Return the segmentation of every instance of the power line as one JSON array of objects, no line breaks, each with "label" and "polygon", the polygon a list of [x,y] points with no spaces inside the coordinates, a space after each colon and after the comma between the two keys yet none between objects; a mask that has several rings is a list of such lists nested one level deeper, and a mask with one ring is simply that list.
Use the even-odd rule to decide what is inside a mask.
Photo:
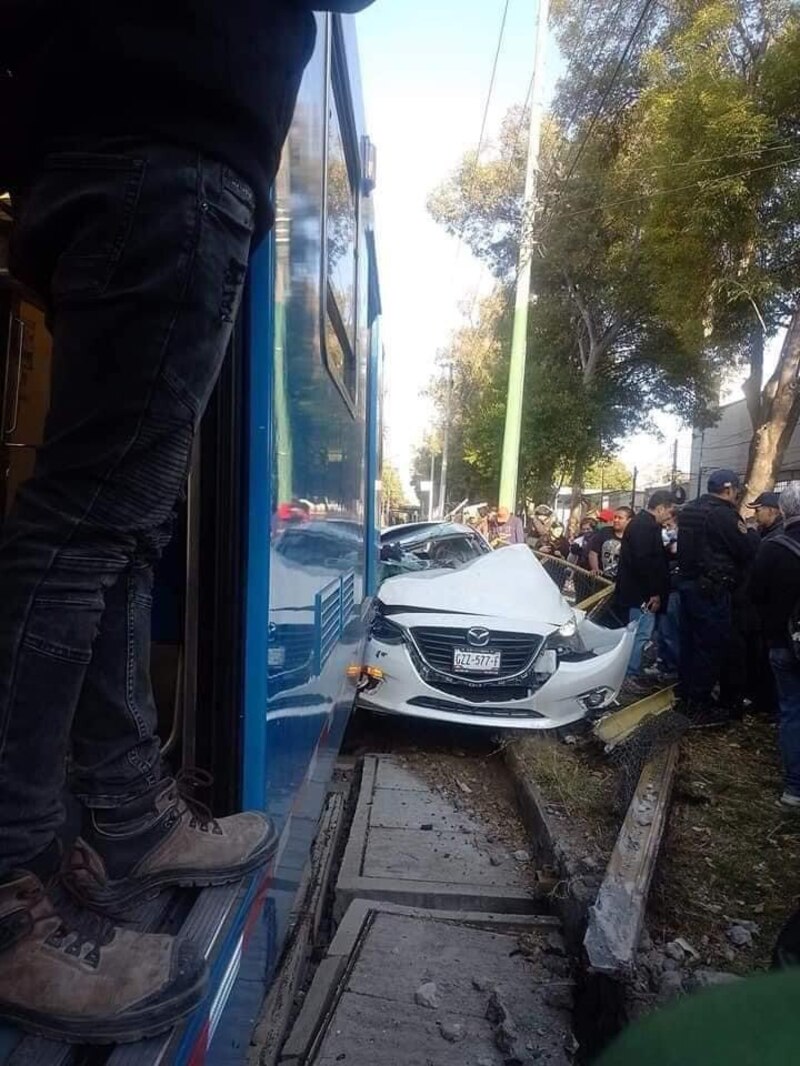
[{"label": "power line", "polygon": [[[507,184],[510,179],[514,161],[526,119],[526,112],[531,100],[534,76],[532,72],[529,82],[526,95],[517,124],[513,144],[509,156],[503,181]],[[479,287],[476,285],[467,318],[467,322],[471,325],[474,312],[478,297]]]},{"label": "power line", "polygon": [[[590,214],[600,209],[606,209],[634,202],[638,202],[699,187],[710,188],[732,179],[795,163],[800,163],[800,155],[787,160],[783,160],[762,166],[711,179],[702,179],[676,187],[659,189],[652,192],[614,201],[606,202],[599,200],[590,208],[581,209],[560,217],[559,221],[568,221],[586,214]],[[540,241],[539,246],[539,253],[544,258],[545,250]],[[557,197],[554,206],[558,204],[561,197]],[[519,264],[515,273],[515,279],[519,272]],[[551,214],[550,220],[551,224],[553,219]]]},{"label": "power line", "polygon": [[[554,207],[560,202],[569,180],[574,172],[601,115],[638,35],[655,0],[645,0],[634,27],[631,33],[598,105],[594,109],[586,132],[581,141],[567,173],[560,183],[562,187],[556,198]],[[619,17],[622,6],[621,1],[615,10],[614,21]],[[552,172],[545,176],[545,180],[551,176]],[[522,219],[523,228],[526,220]],[[519,264],[517,270],[517,277],[519,272]]]},{"label": "power line", "polygon": [[645,20],[655,0],[646,0],[626,45],[600,101],[599,105],[595,108],[586,133],[582,139],[577,152],[563,181],[563,185],[566,185],[576,168],[607,102]]},{"label": "power line", "polygon": [[[477,169],[483,148],[490,107],[495,85],[500,56],[504,39],[510,0],[505,0],[500,25],[489,84],[484,105],[478,141],[475,156],[475,164],[465,200],[469,203],[477,176]],[[451,284],[453,280],[460,256],[463,239],[467,224],[466,214],[457,235],[458,241],[451,270]]]},{"label": "power line", "polygon": [[[532,71],[524,101],[522,105],[511,150],[509,155],[504,177],[504,183],[509,183],[513,166],[523,129],[525,125],[527,108],[531,104],[534,76]],[[581,44],[585,33],[590,11],[596,0],[588,0],[584,8],[578,33],[577,49]],[[478,296],[478,287],[476,287],[470,306],[467,320],[471,325]],[[585,97],[588,92],[588,85],[575,105],[570,122],[574,120],[575,116]],[[615,21],[619,14],[625,0],[618,0],[618,4],[611,22]],[[609,25],[609,19],[604,24],[604,28]],[[542,176],[546,181],[546,176]]]},{"label": "power line", "polygon": [[757,147],[742,150],[737,152],[702,158],[671,162],[651,166],[646,169],[653,170],[672,169],[710,163],[754,155],[760,155],[764,153],[797,149],[798,145],[787,142],[771,146]]},{"label": "power line", "polygon": [[[531,104],[534,76],[533,72],[529,81],[525,100],[522,106],[516,129],[512,148],[509,154],[504,180],[508,185],[522,131],[525,124],[527,107]],[[590,12],[596,0],[588,0],[584,8],[579,27],[576,49],[579,49],[583,41]],[[604,21],[603,32],[605,33],[618,18],[625,0],[619,0],[612,16]],[[573,121],[589,90],[588,84],[576,102],[569,123]],[[471,326],[478,295],[478,287],[476,287],[470,306],[467,320]],[[546,181],[550,175],[541,174],[542,179]],[[524,228],[525,219],[521,219],[521,223]],[[466,222],[461,231],[466,228]]]},{"label": "power line", "polygon": [[[604,21],[602,31],[604,39],[600,54],[596,59],[595,65],[599,66],[604,61],[606,47],[608,42],[607,35],[608,31],[618,20],[626,0],[619,0],[612,15]],[[585,100],[592,88],[587,81],[574,106],[564,130],[569,130]],[[580,49],[588,16],[592,5],[590,1],[585,8],[576,45],[576,52]]]},{"label": "power line", "polygon": [[606,202],[599,200],[590,208],[577,210],[564,217],[569,219],[592,213],[599,208],[608,208],[668,195],[694,188],[700,187],[709,188],[733,179],[800,162],[800,155],[787,160],[783,160],[758,167],[750,168],[730,174],[708,179],[701,179],[682,185],[671,187],[666,187],[619,200]]},{"label": "power line", "polygon": [[491,75],[484,108],[476,153],[476,164],[479,160],[483,145],[491,100],[493,94],[505,30],[509,8],[510,0],[505,0],[496,49],[493,62]]}]

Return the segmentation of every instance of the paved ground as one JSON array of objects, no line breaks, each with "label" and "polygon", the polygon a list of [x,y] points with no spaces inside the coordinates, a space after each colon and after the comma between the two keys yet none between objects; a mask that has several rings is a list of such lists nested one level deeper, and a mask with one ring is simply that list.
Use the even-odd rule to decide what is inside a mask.
[{"label": "paved ground", "polygon": [[[572,984],[556,922],[548,918],[449,914],[357,901],[350,909],[309,994],[310,1003],[284,1051],[282,1063],[315,1066],[493,1066],[541,1063],[557,1066],[571,1062],[570,1015]],[[330,1013],[318,1009],[324,1004],[333,1004]]]},{"label": "paved ground", "polygon": [[339,928],[318,969],[280,1060],[282,1066],[524,1066],[536,1063],[558,1066],[572,1061],[572,973],[556,918],[539,913],[545,904],[536,894],[531,862],[525,853],[511,854],[477,812],[464,809],[459,799],[391,755],[366,756],[354,820],[337,884]]},{"label": "paved ground", "polygon": [[455,908],[522,913],[537,909],[530,862],[522,851],[514,855],[500,845],[476,815],[466,811],[391,756],[366,756],[359,800],[338,883],[339,913],[356,897],[379,898],[414,906]]}]

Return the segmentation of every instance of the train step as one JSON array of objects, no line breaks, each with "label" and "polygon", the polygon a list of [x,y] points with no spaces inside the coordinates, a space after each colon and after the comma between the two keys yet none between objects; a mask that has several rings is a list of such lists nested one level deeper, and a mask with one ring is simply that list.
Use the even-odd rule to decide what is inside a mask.
[{"label": "train step", "polygon": [[101,1047],[63,1043],[27,1035],[10,1028],[0,1028],[0,1063],[6,1066],[157,1066],[181,1062],[202,1061],[238,972],[243,938],[246,934],[248,921],[262,903],[271,879],[271,871],[263,870],[236,883],[207,889],[164,892],[137,907],[126,926],[143,932],[181,933],[192,939],[203,952],[210,969],[209,990],[203,1003],[192,1016],[173,1029],[155,1037],[132,1044]]}]

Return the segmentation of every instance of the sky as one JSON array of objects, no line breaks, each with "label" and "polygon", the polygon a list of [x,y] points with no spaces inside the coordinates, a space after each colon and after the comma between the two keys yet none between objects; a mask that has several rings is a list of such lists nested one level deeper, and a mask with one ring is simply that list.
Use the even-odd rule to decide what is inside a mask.
[{"label": "sky", "polygon": [[[492,280],[466,247],[432,220],[425,206],[430,193],[449,176],[464,153],[477,147],[505,0],[437,0],[436,4],[419,0],[377,0],[356,18],[368,132],[377,149],[376,227],[383,311],[382,334],[387,356],[386,389],[386,456],[407,480],[414,447],[432,424],[432,409],[424,394],[435,368],[435,358],[464,318],[478,288],[481,294],[490,291]],[[487,126],[487,152],[508,107],[525,102],[531,77],[537,0],[510,0]],[[679,440],[679,468],[688,470],[692,435],[669,416],[656,411],[653,418],[659,434],[639,434],[622,442],[620,456],[629,467],[638,466],[642,477],[671,464],[674,438]],[[564,66],[554,43],[547,48],[545,105]],[[726,399],[739,398],[738,382],[730,385]]]},{"label": "sky", "polygon": [[[464,153],[477,147],[505,0],[488,0],[467,4],[453,0],[437,0],[436,5],[415,0],[378,0],[357,19],[357,25],[368,130],[377,150],[376,224],[383,311],[382,334],[387,356],[386,401],[387,456],[407,477],[412,451],[431,423],[431,407],[422,395],[433,371],[437,351],[444,347],[477,289],[489,292],[490,278],[461,242],[449,236],[427,213],[426,202],[432,190],[448,177]],[[511,0],[487,126],[491,138],[508,108],[525,101],[533,67],[532,41],[536,15],[536,0]],[[556,52],[550,49],[548,86],[553,84],[559,63]]]}]

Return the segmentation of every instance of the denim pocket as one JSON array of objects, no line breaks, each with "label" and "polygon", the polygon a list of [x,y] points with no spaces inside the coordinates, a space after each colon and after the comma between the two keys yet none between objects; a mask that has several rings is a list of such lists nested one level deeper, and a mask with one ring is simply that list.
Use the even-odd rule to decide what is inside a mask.
[{"label": "denim pocket", "polygon": [[255,212],[255,196],[250,187],[231,170],[224,168],[222,174],[222,187],[219,197],[213,197],[209,202],[209,207],[215,212],[248,233],[252,233],[254,228]]},{"label": "denim pocket", "polygon": [[126,156],[82,153],[57,153],[46,158],[38,179],[27,197],[14,243],[24,279],[26,261],[36,273],[44,269],[47,275],[36,280],[56,298],[100,295],[106,290],[123,253],[135,214],[146,166],[143,160]]}]

